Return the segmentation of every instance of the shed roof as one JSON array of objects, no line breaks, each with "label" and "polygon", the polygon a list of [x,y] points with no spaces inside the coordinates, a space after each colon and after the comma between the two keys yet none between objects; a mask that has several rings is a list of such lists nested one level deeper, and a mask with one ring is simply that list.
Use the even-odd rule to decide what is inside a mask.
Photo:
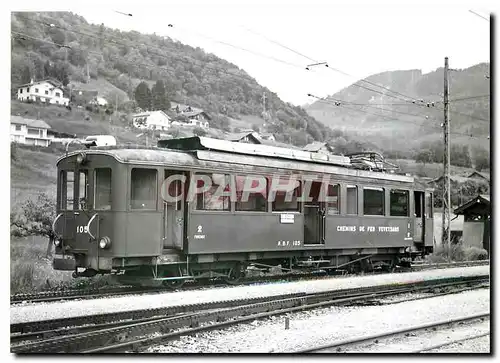
[{"label": "shed roof", "polygon": [[50,129],[51,127],[45,122],[41,120],[37,120],[24,118],[20,116],[11,116],[11,123],[14,124],[18,124],[25,125],[29,127],[46,129]]},{"label": "shed roof", "polygon": [[454,210],[455,215],[456,214],[463,214],[470,208],[481,204],[488,208],[490,207],[490,197],[491,196],[482,194],[482,195],[475,196],[475,197],[460,206]]}]

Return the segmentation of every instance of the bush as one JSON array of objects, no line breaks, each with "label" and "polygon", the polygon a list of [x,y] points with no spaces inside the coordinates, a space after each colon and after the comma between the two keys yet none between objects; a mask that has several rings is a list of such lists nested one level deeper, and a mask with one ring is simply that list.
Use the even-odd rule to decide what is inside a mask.
[{"label": "bush", "polygon": [[469,247],[464,250],[464,256],[466,261],[483,260],[487,260],[488,258],[488,253],[485,249],[473,246]]},{"label": "bush", "polygon": [[195,127],[193,130],[193,134],[197,136],[205,136],[207,133],[207,131],[199,127]]},{"label": "bush", "polygon": [[17,161],[18,157],[18,148],[16,143],[12,142],[11,142],[10,146],[11,156],[11,160],[16,161]]},{"label": "bush", "polygon": [[441,263],[455,261],[453,262],[467,261],[484,260],[488,259],[488,252],[484,249],[473,246],[468,247],[464,246],[461,241],[459,243],[451,245],[450,253],[448,253],[449,249],[448,246],[438,246],[431,255],[426,256],[426,261],[432,263]]}]

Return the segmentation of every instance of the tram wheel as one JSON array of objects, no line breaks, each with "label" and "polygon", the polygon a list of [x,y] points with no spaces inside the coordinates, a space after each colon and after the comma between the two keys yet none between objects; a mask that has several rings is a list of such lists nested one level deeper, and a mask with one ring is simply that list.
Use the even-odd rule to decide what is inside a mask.
[{"label": "tram wheel", "polygon": [[223,279],[226,283],[231,285],[235,285],[239,283],[242,277],[241,266],[240,264],[237,264],[229,271],[228,275]]}]

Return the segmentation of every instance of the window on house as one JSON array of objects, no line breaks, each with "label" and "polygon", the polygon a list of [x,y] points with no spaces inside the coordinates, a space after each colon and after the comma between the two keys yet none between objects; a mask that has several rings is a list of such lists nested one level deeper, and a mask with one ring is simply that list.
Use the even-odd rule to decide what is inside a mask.
[{"label": "window on house", "polygon": [[207,181],[210,187],[208,190],[199,192],[196,194],[194,210],[211,210],[230,211],[230,203],[229,196],[222,196],[221,189],[227,193],[230,189],[230,176],[226,174],[196,174],[203,177],[201,178],[196,178],[198,191],[204,187],[206,182],[202,179],[208,178]]},{"label": "window on house", "polygon": [[[274,193],[276,193],[272,205],[272,211],[300,211],[300,204],[299,200],[301,192],[300,193],[301,187],[300,189],[301,184],[298,180],[298,185],[293,191],[279,190]],[[271,181],[283,185],[287,185],[290,179],[282,177],[278,180]]]},{"label": "window on house", "polygon": [[150,209],[148,210],[156,209],[157,193],[157,169],[151,169],[133,168],[131,174],[131,208],[134,209]]},{"label": "window on house", "polygon": [[94,208],[97,210],[111,210],[111,168],[96,168],[95,171],[95,185]]},{"label": "window on house", "polygon": [[22,127],[22,125],[15,125],[15,130],[17,131],[21,131]]},{"label": "window on house", "polygon": [[26,92],[30,93],[28,92],[30,92],[30,88],[28,88],[30,87],[26,88]]},{"label": "window on house", "polygon": [[61,205],[61,209],[66,210],[74,210],[74,171],[61,171],[61,179],[60,177],[61,185],[61,193],[60,197]]},{"label": "window on house", "polygon": [[[267,203],[268,181],[266,177],[251,175],[246,176],[235,176],[236,188],[236,202],[235,207],[236,211],[254,211],[267,212]],[[245,193],[245,189],[250,190]],[[249,191],[254,190],[256,191]]]},{"label": "window on house", "polygon": [[23,89],[21,87],[20,92],[21,93],[23,93]]},{"label": "window on house", "polygon": [[55,95],[56,97],[60,97],[60,93],[58,92],[56,92]]},{"label": "window on house", "polygon": [[48,90],[45,90],[45,95],[48,95],[49,94]]},{"label": "window on house", "polygon": [[39,89],[37,88],[35,88],[35,93],[38,93],[39,91]]},{"label": "window on house", "polygon": [[409,210],[409,191],[405,190],[391,190],[390,195],[390,216],[408,216]]},{"label": "window on house", "polygon": [[328,215],[336,215],[340,214],[340,206],[339,201],[340,189],[340,185],[338,184],[329,184],[328,187]]},{"label": "window on house", "polygon": [[358,191],[357,186],[351,185],[347,185],[347,193],[346,197],[347,207],[347,211],[346,211],[348,215],[357,215],[358,213]]},{"label": "window on house", "polygon": [[384,204],[385,194],[383,188],[377,188],[365,187],[363,190],[364,215],[384,215]]},{"label": "window on house", "polygon": [[40,136],[40,131],[42,130],[32,128],[28,128],[27,130],[27,134],[30,135],[36,136]]}]

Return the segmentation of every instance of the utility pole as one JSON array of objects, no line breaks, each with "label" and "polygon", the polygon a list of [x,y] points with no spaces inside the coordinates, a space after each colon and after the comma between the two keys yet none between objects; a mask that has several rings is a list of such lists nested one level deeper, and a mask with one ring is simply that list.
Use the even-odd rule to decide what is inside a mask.
[{"label": "utility pole", "polygon": [[448,102],[448,57],[445,57],[444,78],[444,95],[443,93],[444,101],[444,121],[443,125],[444,135],[444,152],[443,159],[444,175],[443,202],[442,225],[442,243],[443,247],[448,248],[448,258],[451,258],[451,242],[450,219],[451,197],[450,192],[450,140]]},{"label": "utility pole", "polygon": [[263,111],[264,115],[266,111],[266,103],[265,105],[266,97],[266,93],[264,92],[262,97],[263,103]]}]

